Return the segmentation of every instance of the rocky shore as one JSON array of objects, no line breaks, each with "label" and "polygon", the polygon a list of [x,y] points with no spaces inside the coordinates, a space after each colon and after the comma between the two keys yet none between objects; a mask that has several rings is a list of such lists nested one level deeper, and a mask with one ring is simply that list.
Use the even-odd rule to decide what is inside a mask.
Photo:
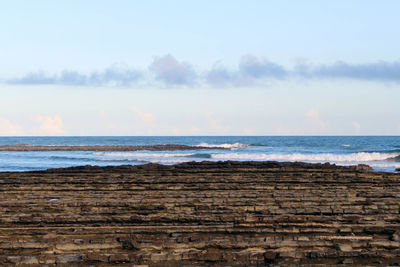
[{"label": "rocky shore", "polygon": [[141,266],[266,266],[299,265],[383,266],[400,264],[400,175],[395,173],[371,172],[367,166],[341,167],[327,164],[284,163],[272,162],[193,162],[170,166],[151,164],[136,166],[100,167],[87,166],[35,172],[15,173],[0,173],[0,266]]},{"label": "rocky shore", "polygon": [[75,146],[55,146],[23,145],[0,145],[0,151],[19,151],[23,152],[34,151],[94,151],[138,151],[142,150],[149,151],[163,151],[186,150],[190,150],[213,149],[226,149],[221,147],[211,147],[193,146],[173,144],[161,144],[159,145],[148,145],[116,146],[93,145]]}]

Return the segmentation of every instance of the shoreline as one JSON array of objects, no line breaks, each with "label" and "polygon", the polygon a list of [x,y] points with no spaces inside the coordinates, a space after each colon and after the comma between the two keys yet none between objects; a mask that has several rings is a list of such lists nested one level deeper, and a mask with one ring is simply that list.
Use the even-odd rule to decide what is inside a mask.
[{"label": "shoreline", "polygon": [[103,166],[97,165],[81,165],[66,167],[52,168],[40,170],[26,171],[12,171],[0,172],[1,173],[31,173],[54,172],[59,173],[79,170],[92,169],[113,169],[116,171],[120,171],[124,169],[129,169],[132,171],[138,168],[147,168],[147,166],[153,167],[158,166],[159,168],[166,167],[174,167],[178,168],[194,164],[225,164],[229,166],[229,164],[259,165],[260,164],[272,165],[276,164],[282,167],[289,166],[291,167],[296,166],[300,166],[304,167],[306,166],[320,168],[334,168],[352,171],[366,171],[374,173],[397,173],[395,172],[376,171],[370,166],[366,164],[348,165],[339,165],[332,163],[327,162],[325,163],[313,163],[297,161],[289,162],[291,161],[246,161],[224,160],[218,160],[214,161],[206,160],[200,161],[189,161],[172,164],[152,163],[152,162],[140,164],[132,164],[110,165]]},{"label": "shoreline", "polygon": [[151,266],[245,266],[270,265],[275,266],[312,264],[352,266],[380,266],[400,263],[400,174],[368,171],[361,166],[342,166],[293,162],[240,162],[234,161],[218,162],[205,161],[181,163],[176,165],[149,164],[99,167],[95,166],[82,166],[41,171],[0,173],[0,266],[22,265],[27,266],[55,265],[60,266],[116,266],[146,265]]},{"label": "shoreline", "polygon": [[172,164],[153,163],[151,162],[140,164],[132,164],[110,165],[80,165],[65,167],[57,167],[45,169],[36,170],[16,171],[0,171],[0,174],[5,173],[13,174],[14,173],[31,173],[54,172],[68,172],[73,170],[105,168],[108,169],[115,169],[115,171],[119,171],[126,168],[133,169],[137,167],[142,168],[147,166],[172,167],[176,167],[187,166],[187,164],[226,164],[228,165],[232,163],[235,164],[239,163],[244,164],[277,164],[280,166],[306,166],[322,168],[335,168],[348,170],[353,171],[366,171],[374,173],[383,173],[396,174],[400,172],[396,170],[391,172],[387,171],[376,170],[370,166],[366,164],[343,165],[332,163],[327,162],[323,163],[313,163],[297,161],[246,161],[224,160],[217,160],[213,161],[207,160],[200,161],[189,161]]}]

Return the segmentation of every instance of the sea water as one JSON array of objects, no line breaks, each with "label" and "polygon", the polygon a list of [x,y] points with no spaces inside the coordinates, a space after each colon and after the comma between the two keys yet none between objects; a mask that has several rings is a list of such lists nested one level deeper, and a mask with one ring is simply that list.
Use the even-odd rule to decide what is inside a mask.
[{"label": "sea water", "polygon": [[[323,163],[328,162],[340,165],[368,164],[376,170],[393,172],[396,168],[400,168],[400,136],[290,136],[204,136],[178,136],[174,137],[0,137],[0,145],[46,145],[50,146],[61,145],[139,145],[178,144],[210,147],[206,150],[162,151],[107,152],[73,151],[27,152],[0,152],[0,171],[19,171],[42,170],[53,168],[87,165],[107,166],[112,165],[135,165],[148,163],[173,164],[191,161],[225,161],[229,160],[242,161],[295,161],[315,163]],[[216,150],[211,147],[218,147],[227,148],[224,150]]]}]

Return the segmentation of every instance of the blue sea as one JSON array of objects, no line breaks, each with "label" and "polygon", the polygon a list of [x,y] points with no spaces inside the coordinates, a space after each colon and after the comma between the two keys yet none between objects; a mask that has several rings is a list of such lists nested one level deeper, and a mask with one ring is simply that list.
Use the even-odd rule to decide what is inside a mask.
[{"label": "blue sea", "polygon": [[62,152],[58,151],[50,152],[0,152],[0,171],[23,171],[42,170],[53,168],[88,165],[106,166],[111,165],[135,165],[148,163],[173,164],[191,161],[225,161],[229,160],[242,161],[295,161],[315,163],[323,163],[328,162],[343,165],[368,164],[376,170],[393,172],[396,168],[400,168],[400,136],[333,136],[329,137],[315,136],[300,137],[276,136],[254,136],[248,137],[240,136],[196,137],[184,136],[180,137],[0,137],[0,145],[16,145],[20,144],[31,145],[142,145],[169,144],[179,144],[195,146],[217,146],[227,148],[227,150],[221,150],[209,149],[205,150],[163,151],[108,152],[90,152],[82,151]]}]

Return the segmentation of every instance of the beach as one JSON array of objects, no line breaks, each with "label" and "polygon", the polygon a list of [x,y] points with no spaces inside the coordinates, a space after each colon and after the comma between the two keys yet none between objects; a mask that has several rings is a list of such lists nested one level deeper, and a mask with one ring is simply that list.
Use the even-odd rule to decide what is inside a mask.
[{"label": "beach", "polygon": [[308,163],[229,161],[219,162],[204,161],[182,163],[174,165],[149,164],[133,166],[128,165],[103,167],[86,166],[27,172],[0,172],[0,266],[116,266],[260,266],[305,265],[380,266],[400,263],[400,174],[374,171],[365,165],[347,167],[328,164],[312,164]]}]

